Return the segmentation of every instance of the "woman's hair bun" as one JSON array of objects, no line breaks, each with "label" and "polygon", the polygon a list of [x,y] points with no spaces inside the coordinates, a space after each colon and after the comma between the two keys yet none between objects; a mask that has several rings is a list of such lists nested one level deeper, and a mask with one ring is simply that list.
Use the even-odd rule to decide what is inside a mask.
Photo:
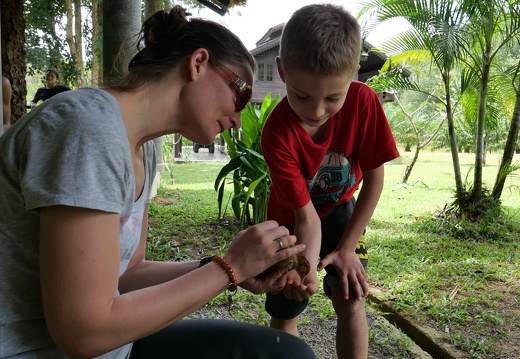
[{"label": "woman's hair bun", "polygon": [[[155,43],[168,43],[175,37],[175,33],[182,27],[189,23],[189,21],[187,17],[192,15],[187,10],[180,6],[176,5],[171,9],[157,11],[146,20],[143,25],[142,38],[144,47],[148,47]],[[168,39],[162,38],[160,37],[168,37]]]}]

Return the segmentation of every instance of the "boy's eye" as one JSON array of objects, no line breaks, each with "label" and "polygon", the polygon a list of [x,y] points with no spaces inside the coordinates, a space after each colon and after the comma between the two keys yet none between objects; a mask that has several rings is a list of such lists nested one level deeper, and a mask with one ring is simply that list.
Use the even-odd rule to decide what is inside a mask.
[{"label": "boy's eye", "polygon": [[300,100],[304,100],[309,97],[305,95],[297,95],[296,93],[296,97]]},{"label": "boy's eye", "polygon": [[338,102],[339,98],[340,97],[337,97],[333,98],[327,98],[327,101],[331,103],[333,103]]}]

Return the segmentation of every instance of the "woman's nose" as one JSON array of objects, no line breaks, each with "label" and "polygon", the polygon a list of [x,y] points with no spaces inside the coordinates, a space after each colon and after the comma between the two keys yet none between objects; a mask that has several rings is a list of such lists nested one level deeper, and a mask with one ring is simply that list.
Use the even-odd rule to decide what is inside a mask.
[{"label": "woman's nose", "polygon": [[229,117],[230,121],[232,125],[232,128],[238,129],[241,127],[242,123],[241,118],[241,113],[239,112],[237,112],[235,113]]}]

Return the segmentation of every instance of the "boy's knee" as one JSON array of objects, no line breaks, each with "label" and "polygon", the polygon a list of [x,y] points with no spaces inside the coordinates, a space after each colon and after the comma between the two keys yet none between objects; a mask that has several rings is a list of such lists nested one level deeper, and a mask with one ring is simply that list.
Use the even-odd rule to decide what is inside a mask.
[{"label": "boy's knee", "polygon": [[301,314],[308,304],[309,300],[307,299],[303,301],[299,302],[287,299],[282,293],[276,295],[269,293],[266,296],[265,308],[268,314],[275,318],[282,320],[289,320],[295,318],[300,314]]},{"label": "boy's knee", "polygon": [[365,299],[359,300],[352,294],[348,299],[345,299],[343,295],[343,291],[335,288],[332,288],[331,298],[335,311],[338,316],[343,316],[350,317],[360,313],[365,313]]}]

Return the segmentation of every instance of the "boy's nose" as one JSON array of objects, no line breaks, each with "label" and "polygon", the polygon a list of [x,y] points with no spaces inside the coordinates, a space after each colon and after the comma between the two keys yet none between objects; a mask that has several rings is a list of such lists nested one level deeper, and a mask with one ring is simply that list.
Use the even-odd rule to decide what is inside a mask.
[{"label": "boy's nose", "polygon": [[314,106],[311,110],[310,113],[313,117],[314,119],[318,119],[322,117],[325,113],[325,108],[322,106],[316,105],[318,106]]}]

